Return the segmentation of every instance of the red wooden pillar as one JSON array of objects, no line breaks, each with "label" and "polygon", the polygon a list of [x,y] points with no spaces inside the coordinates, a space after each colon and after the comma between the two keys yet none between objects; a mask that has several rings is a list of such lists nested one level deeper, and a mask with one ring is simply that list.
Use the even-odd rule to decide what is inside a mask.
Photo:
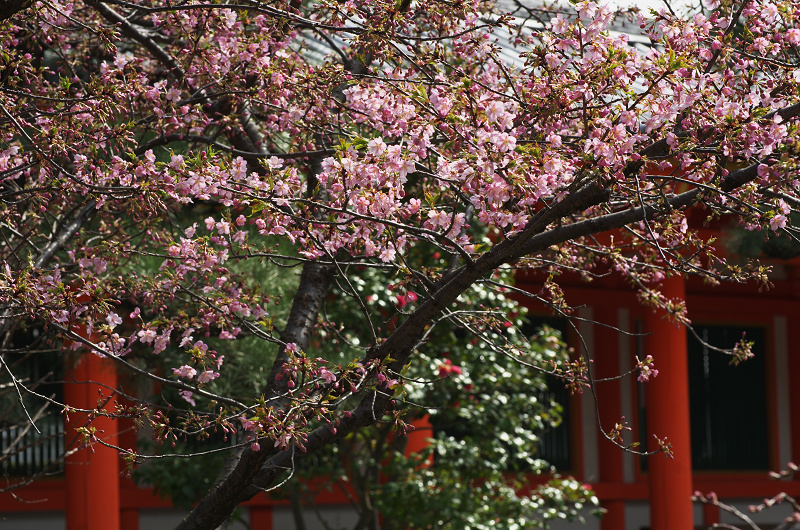
[{"label": "red wooden pillar", "polygon": [[[613,328],[598,325],[594,325],[593,343],[594,375],[596,379],[611,379],[607,381],[599,381],[594,384],[599,414],[603,430],[608,434],[621,419],[622,413],[621,408],[619,370],[619,342],[622,338],[616,329],[617,323],[617,307],[598,307],[594,316],[598,323],[607,324]],[[601,435],[599,439],[598,452],[599,477],[601,483],[624,483],[623,460],[623,450]],[[621,500],[602,501],[602,506],[606,511],[601,520],[601,530],[619,530],[625,528],[625,502]]]},{"label": "red wooden pillar", "polygon": [[[65,466],[67,530],[120,530],[120,461],[117,451],[96,442],[67,457]],[[76,362],[68,356],[64,388],[65,402],[68,406],[83,409],[95,409],[99,399],[103,403],[117,385],[117,377],[114,364],[110,359],[101,358],[92,353],[84,353]],[[99,416],[90,423],[96,430],[95,437],[112,444],[118,444],[116,420]],[[82,438],[76,438],[75,429],[86,426],[87,417],[84,413],[69,412],[65,427],[65,435],[71,451]],[[113,409],[113,400],[106,405],[107,409]]]},{"label": "red wooden pillar", "polygon": [[407,435],[407,439],[405,451],[405,456],[409,458],[412,454],[420,452],[428,448],[430,444],[429,439],[433,436],[432,431],[432,427],[429,416],[426,415],[411,422],[414,429],[409,431]]},{"label": "red wooden pillar", "polygon": [[[800,373],[800,314],[796,311],[791,311],[787,316],[786,324],[788,367],[789,374],[795,376]],[[789,459],[794,462],[800,461],[800,420],[800,392],[792,391],[789,395],[789,413],[791,418],[790,427],[791,449],[789,455]],[[793,266],[788,269],[792,289],[791,293],[795,300],[800,299],[800,266]],[[779,462],[780,467],[784,466],[787,462]],[[794,480],[800,479],[797,475]]]},{"label": "red wooden pillar", "polygon": [[252,506],[250,509],[250,525],[253,530],[273,530],[273,510],[272,506]]},{"label": "red wooden pillar", "polygon": [[720,508],[711,504],[703,504],[703,523],[704,527],[708,528],[712,528],[714,524],[720,523]]},{"label": "red wooden pillar", "polygon": [[[138,489],[136,482],[132,479],[131,474],[124,468],[125,464],[120,460],[120,530],[139,530],[139,507],[131,502],[125,502],[126,491],[134,491]],[[123,417],[116,420],[117,445],[124,449],[135,451],[137,447],[137,434],[133,420]],[[121,377],[117,382],[120,389],[130,395],[135,395],[136,391],[133,384],[126,385],[125,377]],[[133,402],[119,395],[116,401],[126,407],[132,406]]]},{"label": "red wooden pillar", "polygon": [[[645,355],[653,355],[658,376],[647,383],[647,423],[649,433],[665,439],[672,445],[672,459],[659,454],[649,457],[651,530],[691,530],[693,526],[692,483],[687,344],[685,327],[669,321],[663,311],[654,312],[647,310],[644,320],[644,332],[649,334],[645,339]],[[673,277],[664,282],[662,292],[669,298],[685,299],[685,285],[682,277]],[[652,438],[649,442],[649,450],[659,449],[656,441]]]},{"label": "red wooden pillar", "polygon": [[139,510],[136,508],[127,508],[120,511],[120,530],[139,530]]}]

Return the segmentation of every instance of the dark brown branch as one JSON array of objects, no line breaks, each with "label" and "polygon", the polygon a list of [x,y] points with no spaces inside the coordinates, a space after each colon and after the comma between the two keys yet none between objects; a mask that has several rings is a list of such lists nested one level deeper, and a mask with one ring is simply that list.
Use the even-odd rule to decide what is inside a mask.
[{"label": "dark brown branch", "polygon": [[[95,210],[96,206],[94,201],[91,201],[79,209],[75,217],[67,221],[57,230],[52,235],[50,240],[37,257],[34,262],[34,267],[38,269],[45,267],[56,253],[60,250],[72,239],[91,216]],[[0,319],[0,336],[3,336],[8,330],[13,322],[13,318],[6,318],[10,314],[10,310],[6,310]]]},{"label": "dark brown branch", "polygon": [[126,35],[138,42],[158,60],[169,69],[170,76],[177,81],[181,80],[184,74],[177,61],[152,39],[148,37],[138,28],[121,15],[102,2],[90,2],[106,20],[120,27],[121,31]]},{"label": "dark brown branch", "polygon": [[[392,335],[369,355],[368,359],[386,359],[389,355],[394,360],[390,368],[397,370],[407,362],[429,322],[442,309],[454,302],[457,297],[482,276],[503,263],[545,250],[552,245],[640,221],[648,215],[654,215],[660,208],[649,206],[619,212],[552,229],[527,240],[522,244],[509,243],[505,253],[500,250],[502,244],[495,247],[475,263],[474,267],[462,267],[444,283],[410,315]],[[362,427],[372,424],[392,408],[392,401],[389,396],[369,392],[349,417],[342,417],[335,435],[328,426],[319,427],[309,435],[305,445],[309,454]],[[253,487],[246,491],[240,502],[250,498],[273,483],[289,466],[289,451],[282,451],[271,457],[263,469],[254,477]],[[726,191],[731,191],[756,178],[758,163],[729,174],[721,187]],[[695,203],[702,190],[694,189],[673,197],[668,202],[672,208],[684,208]],[[575,199],[571,204],[580,209],[590,198],[595,200],[600,192],[589,186],[581,199]],[[576,213],[581,210],[574,210],[567,213]],[[296,460],[303,455],[295,455]]]},{"label": "dark brown branch", "polygon": [[30,5],[30,0],[0,0],[0,21],[7,20],[22,10],[27,9]]},{"label": "dark brown branch", "polygon": [[[247,448],[236,454],[227,462],[223,477],[218,482],[178,527],[180,529],[198,529],[215,528],[227,519],[232,511],[241,501],[243,493],[253,481],[259,470],[271,455],[267,449],[257,452]],[[309,346],[311,335],[332,279],[331,265],[308,261],[304,266],[299,286],[294,298],[287,325],[281,333],[281,340],[285,343],[295,343],[301,350],[306,350]],[[268,393],[276,410],[286,405],[279,396],[285,391],[285,381],[281,384],[275,383],[275,376],[280,373],[284,364],[289,359],[284,348],[275,360],[269,380],[271,384]]]},{"label": "dark brown branch", "polygon": [[239,156],[248,160],[259,160],[274,157],[281,159],[299,159],[311,157],[329,156],[335,153],[334,149],[282,153],[280,152],[264,152],[244,151],[218,142],[213,138],[206,136],[191,134],[172,133],[174,134],[167,134],[157,137],[138,147],[134,150],[134,154],[139,155],[144,154],[147,150],[174,142],[196,142],[208,145],[220,151],[230,152],[234,156]]}]

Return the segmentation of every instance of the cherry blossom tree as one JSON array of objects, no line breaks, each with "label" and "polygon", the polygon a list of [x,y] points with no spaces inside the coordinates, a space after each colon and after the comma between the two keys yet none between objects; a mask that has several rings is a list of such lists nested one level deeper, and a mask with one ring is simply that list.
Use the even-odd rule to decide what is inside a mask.
[{"label": "cherry blossom tree", "polygon": [[[524,366],[526,354],[501,332],[513,316],[466,303],[475,287],[508,294],[507,270],[530,270],[543,278],[541,292],[516,292],[568,316],[571,309],[559,286],[560,273],[619,274],[636,287],[643,303],[664,308],[678,321],[687,322],[683,301],[664,298],[658,286],[671,275],[699,275],[710,281],[766,282],[767,270],[756,261],[733,265],[698,228],[704,221],[729,216],[748,230],[794,237],[789,217],[798,206],[797,159],[799,4],[792,0],[714,0],[691,12],[667,5],[656,13],[616,13],[611,6],[585,0],[565,8],[512,4],[513,17],[480,0],[415,2],[374,0],[204,3],[22,1],[1,1],[0,144],[1,219],[0,328],[4,348],[27,329],[40,328],[49,342],[110,359],[122,370],[174,391],[177,402],[137,401],[118,410],[172,443],[225,431],[239,444],[217,481],[180,527],[205,528],[222,523],[240,502],[280,484],[298,463],[360,428],[387,422],[402,428],[411,367],[418,369],[432,336],[447,321]],[[256,340],[274,352],[259,388],[231,393],[219,392],[229,358]],[[358,354],[338,360],[315,354],[331,336],[346,342],[353,322],[336,320],[327,309],[333,287],[357,304],[366,338],[350,344]],[[592,372],[580,360],[551,359],[535,365],[577,387],[592,384]],[[286,293],[256,279],[266,269],[300,270],[293,288]],[[160,374],[143,368],[143,359],[178,351],[175,365]],[[366,289],[358,280],[368,268],[391,278],[385,289]],[[650,43],[640,47],[611,25],[623,19]],[[643,380],[655,372],[650,358],[630,368]],[[182,409],[179,422],[164,420],[167,405]],[[21,393],[26,389],[5,361],[2,368]]]}]

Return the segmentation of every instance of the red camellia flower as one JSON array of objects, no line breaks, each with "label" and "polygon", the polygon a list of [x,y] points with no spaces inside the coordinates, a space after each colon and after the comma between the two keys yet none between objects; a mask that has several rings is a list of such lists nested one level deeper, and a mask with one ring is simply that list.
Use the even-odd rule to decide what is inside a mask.
[{"label": "red camellia flower", "polygon": [[418,296],[413,292],[409,292],[405,295],[401,294],[396,295],[396,303],[397,307],[401,309],[405,307],[409,303],[418,301]]},{"label": "red camellia flower", "polygon": [[397,307],[401,309],[405,307],[407,303],[405,296],[398,294],[396,297],[396,303]]},{"label": "red camellia flower", "polygon": [[438,369],[438,374],[439,378],[445,378],[450,376],[454,374],[458,375],[462,373],[462,368],[456,365],[453,365],[450,359],[445,359],[443,364],[440,365]]}]

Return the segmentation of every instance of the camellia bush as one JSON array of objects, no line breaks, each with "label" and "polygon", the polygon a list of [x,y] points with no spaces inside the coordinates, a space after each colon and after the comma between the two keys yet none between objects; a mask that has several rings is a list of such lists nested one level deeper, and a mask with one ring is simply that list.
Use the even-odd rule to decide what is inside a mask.
[{"label": "camellia bush", "polygon": [[[475,0],[266,2],[30,1],[0,1],[0,330],[4,359],[26,348],[72,349],[107,358],[132,377],[148,379],[160,389],[152,400],[126,392],[117,409],[170,447],[225,433],[235,442],[234,454],[180,528],[213,528],[259,491],[284,487],[287,474],[358,430],[392,424],[402,433],[414,395],[463,365],[431,348],[440,330],[458,329],[457,338],[480,343],[515,363],[553,374],[577,389],[591,381],[591,370],[578,359],[532,355],[503,330],[517,318],[503,304],[475,305],[477,291],[524,297],[570,315],[558,281],[564,271],[614,273],[627,279],[647,305],[664,308],[678,321],[686,322],[684,302],[663,297],[658,286],[672,275],[698,275],[709,281],[767,282],[767,270],[756,261],[732,264],[697,229],[703,221],[728,217],[747,230],[792,238],[791,213],[797,206],[800,4],[790,1],[712,1],[692,10],[665,5],[661,11],[616,13],[613,7],[586,0],[567,7],[515,4],[503,8]],[[509,284],[510,271],[539,273],[542,290],[522,293]],[[510,393],[501,372],[494,378],[471,372],[491,396]],[[4,360],[2,369],[23,401],[27,382]],[[645,380],[655,370],[649,358],[630,368]],[[641,36],[635,43],[613,28],[623,20]],[[170,361],[164,370],[150,370],[161,357]],[[357,311],[335,310],[345,298]],[[555,510],[569,498],[553,494]],[[378,288],[364,277],[385,279]]]},{"label": "camellia bush", "polygon": [[[403,391],[395,396],[406,404],[401,419],[415,428],[406,435],[390,422],[381,422],[348,435],[296,467],[301,478],[287,491],[299,529],[317,517],[312,504],[322,490],[344,491],[360,521],[351,528],[377,528],[374,521],[380,520],[380,528],[532,528],[546,526],[549,520],[584,517],[598,503],[591,490],[573,479],[557,477],[543,486],[529,479],[552,469],[544,459],[542,435],[561,423],[561,405],[555,402],[539,367],[568,360],[566,347],[553,329],[539,328],[531,341],[526,335],[534,325],[514,301],[486,286],[478,285],[455,307],[474,314],[490,311],[507,317],[499,327],[483,329],[480,338],[464,332],[464,323],[457,320],[440,322],[420,349],[418,361],[405,370]],[[315,348],[327,359],[358,356],[353,346],[369,340],[369,330],[354,325],[346,328],[347,341],[335,336]],[[352,315],[359,311],[357,302],[332,288],[336,304],[330,306],[328,316],[338,321],[357,321]],[[380,270],[368,269],[354,282],[367,293],[394,287]],[[496,347],[498,343],[511,344],[525,353],[523,364]],[[394,304],[406,308],[414,302],[410,292],[398,294]],[[424,261],[418,249],[410,249],[408,255]],[[497,279],[511,281],[509,270]]]}]

